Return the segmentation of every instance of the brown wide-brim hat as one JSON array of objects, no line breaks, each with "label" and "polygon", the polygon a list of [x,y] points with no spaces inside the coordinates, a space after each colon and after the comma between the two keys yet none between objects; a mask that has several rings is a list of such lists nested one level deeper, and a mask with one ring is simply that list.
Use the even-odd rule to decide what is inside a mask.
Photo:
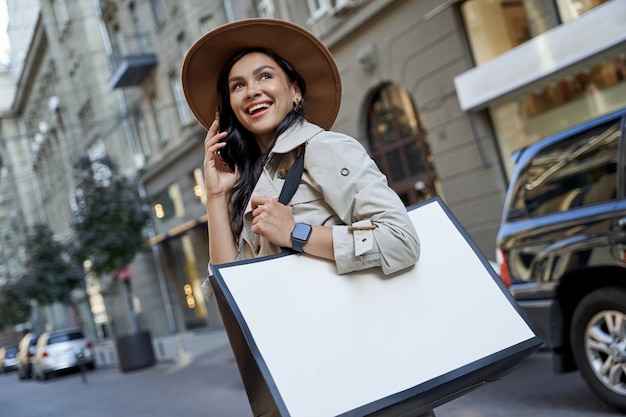
[{"label": "brown wide-brim hat", "polygon": [[306,85],[305,115],[308,120],[326,129],[330,129],[336,118],[341,103],[341,80],[335,61],[327,47],[314,35],[304,28],[288,21],[277,19],[253,18],[233,22],[222,25],[204,35],[193,44],[185,56],[182,68],[182,86],[188,105],[199,122],[208,130],[214,120],[220,101],[217,91],[217,80],[220,72],[227,61],[241,50],[252,48],[265,48],[271,50],[292,65],[304,80]]}]

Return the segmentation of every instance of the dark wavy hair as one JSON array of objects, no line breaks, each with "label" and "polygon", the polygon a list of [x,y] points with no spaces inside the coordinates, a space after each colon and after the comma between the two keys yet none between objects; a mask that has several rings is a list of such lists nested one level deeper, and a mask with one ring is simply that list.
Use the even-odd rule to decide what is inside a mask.
[{"label": "dark wavy hair", "polygon": [[277,128],[276,137],[296,122],[304,119],[304,101],[306,88],[305,81],[288,62],[269,49],[261,48],[254,48],[240,51],[229,59],[222,69],[218,77],[217,88],[220,99],[219,120],[221,130],[230,133],[224,140],[229,144],[219,152],[226,162],[237,164],[242,175],[230,192],[229,199],[232,205],[229,213],[230,227],[237,242],[243,227],[243,213],[273,145],[268,148],[265,152],[261,152],[253,134],[243,127],[236,117],[230,105],[228,77],[231,70],[235,63],[244,56],[252,52],[261,52],[273,59],[282,69],[286,74],[291,82],[296,82],[302,95],[301,103],[287,114]]}]

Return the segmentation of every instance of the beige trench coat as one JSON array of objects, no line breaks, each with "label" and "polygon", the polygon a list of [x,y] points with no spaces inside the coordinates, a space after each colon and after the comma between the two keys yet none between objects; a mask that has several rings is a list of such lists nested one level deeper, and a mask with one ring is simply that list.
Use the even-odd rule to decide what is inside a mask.
[{"label": "beige trench coat", "polygon": [[[347,135],[325,130],[311,123],[296,124],[279,136],[254,190],[253,195],[278,197],[284,182],[284,173],[295,160],[299,146],[306,143],[304,171],[299,187],[289,203],[292,207],[295,221],[316,225],[332,226],[334,254],[338,273],[342,274],[379,266],[385,274],[390,274],[415,264],[420,256],[420,243],[416,232],[401,200],[389,186],[385,177],[360,143]],[[238,260],[249,259],[280,253],[282,249],[251,231],[252,211],[249,203],[244,214],[244,224],[240,239]],[[367,226],[376,226],[373,230]]]}]

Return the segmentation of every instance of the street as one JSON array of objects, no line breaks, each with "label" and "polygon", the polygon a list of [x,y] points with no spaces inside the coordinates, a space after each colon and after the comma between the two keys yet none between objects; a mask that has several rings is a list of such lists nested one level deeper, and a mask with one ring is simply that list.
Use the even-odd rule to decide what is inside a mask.
[{"label": "street", "polygon": [[548,352],[539,351],[530,356],[519,366],[500,380],[488,384],[466,395],[456,399],[436,409],[437,417],[613,417],[621,415],[598,399],[587,387],[579,373],[576,372],[558,375],[553,373],[551,357]]},{"label": "street", "polygon": [[[201,416],[206,417],[248,417],[252,415],[226,338],[222,330],[214,330],[206,334],[209,348],[191,345],[188,359],[175,363],[161,363],[149,368],[123,373],[116,368],[98,369],[87,373],[87,384],[83,383],[80,373],[62,375],[44,382],[19,380],[14,372],[0,375],[0,417],[127,417]],[[550,358],[546,352],[537,352],[501,380],[491,383],[436,409],[436,417],[612,417],[620,415],[606,406],[589,391],[578,374],[553,375]]]},{"label": "street", "polygon": [[87,383],[83,385],[80,373],[73,373],[54,377],[44,382],[30,380],[20,381],[15,373],[0,374],[0,417],[139,417],[146,416],[155,417],[192,416],[215,417],[251,417],[252,415],[227,339],[222,330],[205,333],[206,346],[188,346],[191,360],[183,360],[179,363],[158,362],[155,366],[124,373],[117,368],[98,369],[87,372]]}]

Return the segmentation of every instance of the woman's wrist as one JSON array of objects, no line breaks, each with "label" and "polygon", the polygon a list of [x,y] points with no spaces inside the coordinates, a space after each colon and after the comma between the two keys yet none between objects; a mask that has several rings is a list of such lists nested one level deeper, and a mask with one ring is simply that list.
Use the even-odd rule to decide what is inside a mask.
[{"label": "woman's wrist", "polygon": [[206,204],[207,208],[211,205],[217,205],[228,204],[229,200],[229,199],[226,193],[221,194],[207,195],[206,200]]}]

